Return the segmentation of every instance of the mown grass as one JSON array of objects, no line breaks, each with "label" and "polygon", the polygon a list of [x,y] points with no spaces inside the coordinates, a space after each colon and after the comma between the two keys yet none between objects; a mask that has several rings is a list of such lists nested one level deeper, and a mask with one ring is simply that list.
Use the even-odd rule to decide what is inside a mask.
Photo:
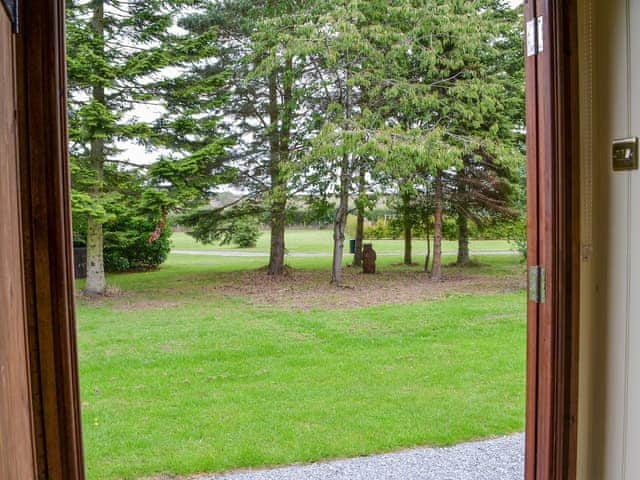
[{"label": "mown grass", "polygon": [[[285,239],[288,251],[292,253],[330,253],[333,247],[332,238],[333,233],[331,229],[321,230],[295,230],[289,229],[286,233]],[[198,242],[185,233],[178,232],[172,235],[173,247],[178,250],[233,250],[252,252],[268,252],[270,237],[269,232],[262,232],[255,248],[239,249],[235,244],[223,245],[216,243],[207,245]],[[470,245],[471,251],[478,252],[497,251],[501,252],[515,250],[514,245],[507,240],[471,240]],[[403,251],[403,240],[368,240],[367,242],[372,243],[377,252],[383,254],[394,254],[401,255]],[[412,247],[416,258],[422,256],[426,250],[426,240],[413,240]],[[451,241],[443,241],[443,252],[452,253],[457,252],[457,242]]]},{"label": "mown grass", "polygon": [[[445,445],[520,431],[524,429],[525,369],[525,298],[522,292],[491,296],[454,294],[440,301],[342,310],[301,311],[252,305],[248,299],[221,297],[200,287],[217,282],[222,273],[259,268],[265,259],[171,255],[169,262],[156,272],[112,276],[109,282],[120,290],[122,295],[99,301],[80,299],[78,308],[81,381],[86,458],[89,479],[140,478],[147,475],[210,472],[369,454],[419,445]],[[483,265],[476,270],[488,275],[511,275],[520,268],[517,257],[480,257]],[[296,269],[327,269],[330,258],[290,258],[289,264]],[[382,259],[380,269],[402,269],[394,258]]]}]

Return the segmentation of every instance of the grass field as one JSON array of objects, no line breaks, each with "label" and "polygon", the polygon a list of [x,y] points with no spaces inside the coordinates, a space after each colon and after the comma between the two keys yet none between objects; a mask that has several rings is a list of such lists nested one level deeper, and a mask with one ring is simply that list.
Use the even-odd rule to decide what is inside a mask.
[{"label": "grass field", "polygon": [[[290,253],[331,253],[333,244],[332,237],[332,230],[288,230],[285,239],[287,248]],[[250,252],[268,252],[270,237],[269,232],[263,232],[259,238],[255,248],[241,249],[234,245],[205,244],[199,243],[185,233],[174,233],[172,237],[173,247],[178,250],[238,250]],[[472,252],[480,252],[497,251],[502,252],[514,250],[514,245],[506,240],[471,240],[470,245]],[[403,240],[372,240],[366,242],[373,243],[375,251],[384,254],[396,254],[401,255],[403,251]],[[414,240],[411,246],[416,257],[423,255],[426,249],[426,240]],[[444,240],[443,251],[447,253],[453,253],[457,251],[457,242]]]},{"label": "grass field", "polygon": [[79,346],[84,432],[88,478],[97,480],[130,479],[162,474],[189,474],[371,454],[420,445],[445,445],[524,430],[525,386],[525,296],[520,287],[523,267],[516,256],[478,257],[482,265],[466,271],[448,267],[443,284],[433,284],[416,268],[398,267],[396,257],[380,258],[380,275],[363,276],[347,268],[347,281],[353,288],[340,290],[328,285],[329,258],[289,258],[293,273],[281,280],[265,280],[260,268],[266,259],[173,255],[160,271],[110,276],[114,295],[98,300],[78,298]]}]

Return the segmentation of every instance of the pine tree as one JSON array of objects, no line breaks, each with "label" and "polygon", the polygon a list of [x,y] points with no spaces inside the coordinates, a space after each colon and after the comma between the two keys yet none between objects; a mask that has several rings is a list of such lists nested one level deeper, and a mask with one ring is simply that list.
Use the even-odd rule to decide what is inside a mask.
[{"label": "pine tree", "polygon": [[305,176],[300,175],[301,159],[307,150],[310,138],[319,127],[319,121],[314,104],[316,100],[309,78],[309,70],[313,67],[308,57],[312,53],[308,43],[309,27],[305,20],[314,2],[265,0],[261,1],[226,0],[209,4],[206,11],[188,17],[180,24],[194,36],[205,35],[212,30],[217,32],[219,51],[207,67],[191,70],[190,74],[194,81],[205,81],[208,73],[227,70],[232,73],[226,78],[221,91],[227,98],[222,110],[226,131],[237,139],[237,146],[229,151],[229,162],[234,165],[236,177],[231,183],[244,192],[243,197],[232,205],[196,212],[185,219],[186,223],[193,227],[193,235],[200,240],[209,241],[235,226],[242,216],[265,213],[270,224],[271,238],[268,274],[279,275],[284,272],[286,214],[290,198],[304,190]]},{"label": "pine tree", "polygon": [[[185,197],[193,197],[193,185],[202,186],[208,179],[211,158],[221,152],[208,152],[183,158],[174,165],[166,158],[151,166],[148,159],[126,158],[119,149],[127,142],[152,147],[159,139],[150,120],[135,118],[136,107],[153,105],[160,110],[164,106],[156,91],[156,83],[167,75],[167,69],[175,65],[176,37],[169,32],[182,5],[181,1],[149,0],[73,0],[68,3],[67,32],[69,92],[70,146],[73,174],[73,206],[77,215],[86,215],[87,279],[85,291],[90,294],[104,294],[106,287],[104,268],[104,225],[115,218],[124,189],[120,187],[123,178],[138,178],[145,191],[140,196],[146,210],[158,217],[158,228],[165,228],[168,211]],[[157,231],[149,237],[151,241],[159,236]]]},{"label": "pine tree", "polygon": [[473,221],[479,229],[488,224],[514,221],[519,214],[518,201],[520,174],[524,165],[524,131],[525,127],[524,82],[524,62],[521,54],[522,32],[522,7],[512,9],[500,1],[487,1],[482,4],[497,33],[491,43],[493,48],[485,50],[481,60],[485,68],[489,101],[482,105],[482,119],[467,125],[461,122],[459,126],[481,138],[485,131],[490,131],[489,140],[479,145],[469,154],[463,155],[462,164],[453,174],[451,180],[451,213],[457,217],[458,233],[458,253],[457,264],[462,266],[470,263],[469,246],[469,221]]},{"label": "pine tree", "polygon": [[[397,38],[387,56],[394,60],[385,64],[391,69],[384,76],[389,80],[376,84],[369,95],[378,97],[379,113],[385,120],[389,150],[384,167],[393,179],[418,175],[433,183],[434,240],[432,278],[438,281],[442,275],[442,239],[443,215],[451,207],[449,177],[463,171],[465,160],[472,159],[479,162],[490,157],[493,163],[503,165],[516,165],[523,160],[517,145],[519,95],[511,85],[517,81],[511,74],[515,68],[512,37],[514,21],[507,3],[497,0],[432,0],[427,2],[398,2],[388,9],[388,18],[380,29]],[[505,66],[505,61],[499,61],[500,57],[508,58],[511,72]]]},{"label": "pine tree", "polygon": [[314,140],[311,155],[311,171],[322,172],[321,194],[333,193],[338,200],[334,221],[332,273],[331,282],[340,286],[343,278],[342,267],[346,226],[352,196],[357,196],[360,230],[363,222],[362,211],[367,198],[363,193],[367,169],[372,169],[381,154],[374,139],[377,120],[367,106],[367,88],[372,78],[379,78],[380,66],[384,60],[384,53],[376,43],[377,35],[378,17],[384,14],[385,2],[354,0],[329,0],[317,3],[314,30],[317,48],[315,59],[322,84],[320,91],[323,95],[325,107],[323,128]]}]

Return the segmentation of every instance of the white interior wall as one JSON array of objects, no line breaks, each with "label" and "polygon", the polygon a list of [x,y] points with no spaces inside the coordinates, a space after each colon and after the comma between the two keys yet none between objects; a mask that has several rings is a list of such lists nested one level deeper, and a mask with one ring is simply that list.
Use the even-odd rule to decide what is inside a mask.
[{"label": "white interior wall", "polygon": [[613,173],[611,162],[611,143],[614,139],[640,135],[640,28],[640,0],[580,1],[581,83],[582,204],[584,209],[582,217],[582,301],[580,353],[579,480],[640,480],[640,172]]}]

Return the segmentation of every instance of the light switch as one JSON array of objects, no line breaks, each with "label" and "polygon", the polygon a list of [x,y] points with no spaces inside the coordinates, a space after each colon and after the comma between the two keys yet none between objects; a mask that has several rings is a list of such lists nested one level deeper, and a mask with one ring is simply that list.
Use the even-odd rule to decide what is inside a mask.
[{"label": "light switch", "polygon": [[616,140],[613,143],[612,153],[613,161],[613,171],[621,171],[636,170],[639,168],[638,155],[638,137]]}]

